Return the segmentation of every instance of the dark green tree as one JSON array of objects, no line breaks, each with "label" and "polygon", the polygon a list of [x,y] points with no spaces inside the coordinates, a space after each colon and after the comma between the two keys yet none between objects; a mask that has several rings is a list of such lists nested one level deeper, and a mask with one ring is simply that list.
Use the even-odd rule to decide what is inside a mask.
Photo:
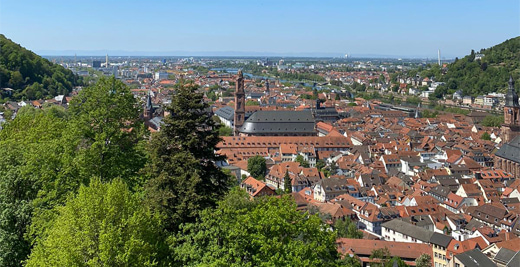
[{"label": "dark green tree", "polygon": [[292,193],[292,180],[289,174],[288,170],[286,170],[286,172],[284,176],[284,189],[285,193]]},{"label": "dark green tree", "polygon": [[308,161],[306,161],[302,155],[298,155],[295,159],[295,162],[297,162],[301,164],[299,165],[305,168],[308,168],[310,166]]},{"label": "dark green tree", "polygon": [[321,171],[323,167],[327,166],[326,165],[325,161],[323,159],[319,159],[318,161],[317,159],[316,165],[316,169],[317,167],[318,171]]},{"label": "dark green tree", "polygon": [[267,170],[266,163],[266,159],[261,156],[257,155],[248,159],[247,170],[251,175],[253,177],[258,180],[265,180],[265,174]]},{"label": "dark green tree", "polygon": [[351,220],[349,219],[351,218],[347,218],[344,220],[336,220],[333,227],[336,232],[338,237],[349,238],[359,239],[363,238],[363,233],[359,230],[357,229],[356,224],[356,223]]},{"label": "dark green tree", "polygon": [[3,34],[0,34],[0,88],[10,87],[14,90],[8,98],[15,100],[24,98],[31,100],[55,96],[59,94],[66,95],[71,92],[74,86],[82,84],[81,78],[77,76],[70,70],[66,69],[58,64],[54,64],[6,38]]},{"label": "dark green tree", "polygon": [[484,140],[489,140],[487,141],[491,140],[491,137],[489,133],[488,132],[484,132],[481,136],[481,139]]},{"label": "dark green tree", "polygon": [[198,86],[191,82],[182,81],[176,85],[176,93],[173,97],[171,105],[166,108],[172,115],[164,117],[164,124],[159,132],[153,134],[149,147],[150,162],[146,169],[150,179],[146,186],[149,203],[166,214],[168,223],[166,226],[168,230],[174,231],[181,222],[194,222],[203,209],[215,206],[217,201],[229,190],[230,178],[216,166],[216,162],[225,159],[215,153],[216,146],[221,139],[218,134],[218,125],[211,117],[208,104],[203,101],[203,94],[198,90]]}]

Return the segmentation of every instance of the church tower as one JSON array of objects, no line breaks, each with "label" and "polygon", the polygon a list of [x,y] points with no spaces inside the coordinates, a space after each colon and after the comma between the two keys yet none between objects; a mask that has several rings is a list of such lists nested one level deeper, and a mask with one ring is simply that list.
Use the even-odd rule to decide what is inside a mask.
[{"label": "church tower", "polygon": [[146,104],[144,109],[144,113],[143,116],[145,120],[149,120],[152,119],[153,113],[154,111],[151,96],[150,90],[147,97],[147,99]]},{"label": "church tower", "polygon": [[266,96],[269,97],[270,95],[270,86],[269,81],[270,80],[266,79],[265,86],[266,92]]},{"label": "church tower", "polygon": [[520,135],[520,107],[518,95],[514,88],[514,81],[511,75],[509,82],[509,87],[505,97],[504,116],[504,123],[501,128],[502,142],[507,143],[511,141],[516,136]]},{"label": "church tower", "polygon": [[243,73],[240,69],[237,74],[235,94],[235,106],[234,121],[235,135],[239,135],[239,130],[242,126],[244,122],[245,118],[245,102],[244,81]]}]

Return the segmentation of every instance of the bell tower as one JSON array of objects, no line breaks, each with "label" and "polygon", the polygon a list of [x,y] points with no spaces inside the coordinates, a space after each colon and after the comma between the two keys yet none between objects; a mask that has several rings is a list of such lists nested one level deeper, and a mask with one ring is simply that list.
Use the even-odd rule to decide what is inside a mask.
[{"label": "bell tower", "polygon": [[516,136],[520,135],[520,107],[518,95],[515,90],[514,85],[514,81],[511,75],[509,82],[509,87],[505,97],[504,116],[504,123],[501,128],[501,132],[502,138],[503,143],[507,143],[511,141]]},{"label": "bell tower", "polygon": [[242,126],[244,122],[245,118],[245,102],[244,81],[243,73],[240,69],[237,74],[235,94],[235,102],[234,125],[234,131],[235,135],[239,135],[239,130]]}]

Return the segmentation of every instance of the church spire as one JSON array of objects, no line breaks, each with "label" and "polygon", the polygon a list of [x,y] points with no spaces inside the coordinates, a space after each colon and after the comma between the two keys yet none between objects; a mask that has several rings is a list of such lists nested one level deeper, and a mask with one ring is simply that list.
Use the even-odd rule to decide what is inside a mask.
[{"label": "church spire", "polygon": [[508,81],[509,87],[505,97],[505,106],[508,107],[520,107],[518,96],[514,87],[514,83],[515,83],[512,76],[510,76],[509,83]]}]

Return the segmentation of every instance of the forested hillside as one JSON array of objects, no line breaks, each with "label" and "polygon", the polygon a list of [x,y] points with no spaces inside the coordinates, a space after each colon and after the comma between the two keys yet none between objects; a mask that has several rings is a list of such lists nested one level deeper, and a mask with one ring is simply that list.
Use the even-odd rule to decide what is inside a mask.
[{"label": "forested hillside", "polygon": [[66,69],[58,64],[54,64],[17,44],[0,33],[0,88],[12,88],[14,91],[11,96],[3,92],[0,97],[15,100],[23,98],[31,100],[45,98],[55,96],[59,94],[68,94],[77,85],[81,83],[80,79],[71,71]]},{"label": "forested hillside", "polygon": [[[471,51],[470,54],[461,59],[457,59],[447,67],[447,71],[444,75],[440,75],[440,81],[446,82],[446,86],[439,87],[435,94],[438,98],[445,94],[451,94],[458,90],[462,90],[465,95],[477,96],[493,92],[504,92],[507,87],[507,83],[509,79],[509,75],[513,75],[514,80],[520,78],[520,37],[516,37],[508,40],[491,48],[483,49],[479,52]],[[484,55],[478,59],[478,54]]]}]

